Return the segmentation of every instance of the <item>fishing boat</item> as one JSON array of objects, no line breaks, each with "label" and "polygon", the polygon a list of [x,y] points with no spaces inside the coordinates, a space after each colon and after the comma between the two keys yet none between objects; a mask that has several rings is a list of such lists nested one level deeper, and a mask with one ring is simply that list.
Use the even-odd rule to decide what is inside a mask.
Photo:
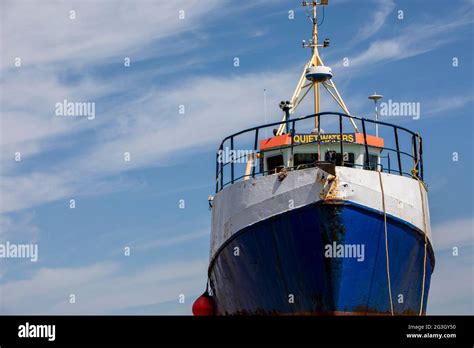
[{"label": "fishing boat", "polygon": [[[421,135],[403,127],[367,117],[352,116],[335,84],[331,68],[324,65],[319,51],[330,46],[330,40],[318,43],[317,8],[328,4],[326,0],[305,2],[312,24],[312,39],[308,42],[303,41],[303,46],[311,49],[312,55],[304,67],[291,99],[281,102],[282,120],[236,132],[223,140],[216,154],[216,193],[208,199],[212,212],[210,259],[206,292],[193,304],[193,314],[198,315],[425,315],[430,281],[435,262],[431,241],[427,188],[423,180],[423,145]],[[321,112],[320,107],[320,92],[324,89],[340,110]],[[313,96],[314,114],[297,116],[296,111],[308,94]],[[382,96],[375,94],[369,98],[375,101],[377,117],[377,102]]]}]

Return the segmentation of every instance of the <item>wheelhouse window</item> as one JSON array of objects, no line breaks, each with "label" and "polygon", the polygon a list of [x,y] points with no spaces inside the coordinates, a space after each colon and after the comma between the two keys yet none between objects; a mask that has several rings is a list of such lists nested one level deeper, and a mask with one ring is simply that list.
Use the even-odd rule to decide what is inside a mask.
[{"label": "wheelhouse window", "polygon": [[377,155],[373,155],[369,154],[369,169],[372,170],[377,170],[378,161],[378,157]]},{"label": "wheelhouse window", "polygon": [[350,152],[344,152],[343,155],[342,154],[335,151],[326,151],[325,156],[325,161],[333,163],[337,165],[337,166],[341,166],[344,161],[344,166],[353,167],[355,162],[355,157],[354,153]]},{"label": "wheelhouse window", "polygon": [[337,154],[336,151],[331,151],[329,150],[325,152],[325,157],[324,157],[326,162],[336,163],[336,158]]},{"label": "wheelhouse window", "polygon": [[270,174],[279,172],[283,167],[284,165],[283,159],[283,155],[275,155],[277,156],[268,157],[267,160],[267,169]]},{"label": "wheelhouse window", "polygon": [[294,166],[297,167],[303,165],[307,165],[312,164],[318,160],[318,154],[316,153],[295,153],[294,156],[293,160],[294,162]]},{"label": "wheelhouse window", "polygon": [[350,152],[344,152],[343,158],[344,162],[344,166],[350,167],[354,167],[355,161],[355,157],[354,153]]}]

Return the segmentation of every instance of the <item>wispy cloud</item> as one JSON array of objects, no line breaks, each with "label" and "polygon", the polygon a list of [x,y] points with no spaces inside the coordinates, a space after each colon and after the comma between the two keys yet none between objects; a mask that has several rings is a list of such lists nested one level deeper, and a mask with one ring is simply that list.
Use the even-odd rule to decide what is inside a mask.
[{"label": "wispy cloud", "polygon": [[[442,117],[453,118],[457,116],[457,111],[466,107],[474,101],[474,96],[470,94],[462,95],[457,94],[455,95],[449,95],[445,94],[439,97],[434,97],[430,95],[428,100],[424,98],[420,100],[420,120],[430,119],[433,117]],[[395,118],[397,124],[412,123],[414,118],[410,117],[400,117],[382,116],[381,120],[390,122]],[[463,113],[458,116],[464,116],[466,115]],[[441,181],[442,177],[438,180]]]},{"label": "wispy cloud", "polygon": [[455,95],[449,96],[443,95],[443,97],[437,98],[432,98],[428,106],[427,110],[423,110],[423,114],[429,117],[432,116],[441,115],[448,111],[449,111],[448,117],[452,117],[452,111],[457,109],[462,108],[474,101],[474,95],[470,94],[465,95]]},{"label": "wispy cloud", "polygon": [[[449,221],[433,226],[432,233],[436,259],[436,265],[432,277],[428,302],[428,314],[471,314],[474,310],[474,300],[473,266],[472,261],[474,254],[474,235],[473,224],[474,222],[472,218],[466,218],[457,220]],[[458,247],[458,256],[453,255],[453,247]]]},{"label": "wispy cloud", "polygon": [[436,315],[443,314],[458,315],[463,314],[468,315],[472,315],[474,308],[473,297],[474,299],[473,270],[472,261],[473,253],[472,248],[461,248],[459,256],[446,255],[442,257],[438,254],[437,264],[431,280],[430,291],[428,299],[428,314]]},{"label": "wispy cloud", "polygon": [[[178,303],[179,295],[184,294],[186,298],[185,305],[188,309],[188,314],[193,300],[192,296],[200,293],[205,288],[205,280],[202,275],[206,274],[207,260],[196,259],[185,262],[154,264],[140,270],[126,272],[120,271],[120,264],[108,262],[99,263],[83,267],[73,268],[43,268],[36,272],[30,279],[11,282],[1,285],[0,289],[1,313],[6,314],[12,313],[19,314],[101,314],[126,312],[128,308],[168,302],[173,300]],[[76,304],[69,303],[69,294],[74,294],[76,298]],[[36,300],[41,297],[41,301]]]},{"label": "wispy cloud", "polygon": [[474,220],[471,218],[465,218],[452,221],[448,221],[434,226],[432,230],[433,242],[435,250],[440,251],[452,251],[453,246],[460,247],[468,247],[474,245]]},{"label": "wispy cloud", "polygon": [[0,241],[11,241],[15,240],[23,243],[35,241],[38,237],[39,229],[34,223],[35,212],[27,211],[14,216],[0,215]]},{"label": "wispy cloud", "polygon": [[210,238],[210,228],[204,230],[196,232],[186,233],[181,233],[170,237],[170,236],[147,241],[142,241],[134,243],[130,243],[132,248],[135,250],[142,250],[157,249],[165,247],[168,247],[189,242],[206,237]]},{"label": "wispy cloud", "polygon": [[[265,74],[244,74],[225,77],[198,77],[182,83],[168,86],[167,91],[153,84],[151,79],[160,72],[139,72],[132,74],[111,75],[107,80],[99,79],[82,68],[76,70],[77,65],[110,63],[110,57],[122,58],[136,48],[145,53],[149,43],[171,38],[184,32],[188,32],[205,23],[202,17],[222,5],[216,0],[197,1],[191,0],[180,4],[168,1],[137,4],[127,2],[118,7],[113,1],[95,5],[81,2],[37,4],[25,1],[2,3],[5,20],[2,24],[2,61],[6,64],[0,87],[4,92],[1,96],[2,110],[1,127],[1,212],[10,212],[40,205],[77,194],[95,193],[89,186],[103,189],[112,176],[124,171],[159,165],[170,154],[178,150],[191,149],[219,141],[219,137],[242,126],[264,122],[254,118],[262,113],[261,90],[275,85],[274,95],[289,95],[290,73],[268,78]],[[54,105],[64,99],[96,102],[98,115],[93,121],[54,117]],[[22,56],[22,68],[7,68],[16,56]],[[42,158],[26,172],[22,171],[25,164],[36,157]],[[74,82],[63,79],[71,72],[80,72]],[[13,161],[13,153],[21,152],[23,164]],[[186,105],[186,115],[178,115],[178,105]],[[61,151],[67,151],[68,156],[43,156]],[[130,163],[124,163],[123,152],[131,152]],[[185,10],[185,21],[178,18],[180,8]],[[122,23],[133,24],[133,30],[126,30]],[[76,19],[69,19],[70,9],[75,11]],[[254,6],[248,5],[236,6],[240,10]],[[269,104],[277,106],[277,100],[269,100]],[[128,86],[139,86],[138,90],[130,90]],[[169,48],[162,54],[171,54]],[[115,97],[125,94],[125,98]]]},{"label": "wispy cloud", "polygon": [[[217,143],[224,134],[229,134],[240,128],[263,122],[263,112],[261,92],[269,86],[276,86],[271,90],[273,97],[268,97],[269,113],[280,115],[277,105],[277,95],[288,95],[293,80],[291,72],[267,75],[266,73],[236,75],[232,77],[199,77],[165,90],[154,89],[139,98],[114,109],[114,117],[109,118],[103,137],[97,139],[85,149],[52,167],[48,165],[45,169],[22,175],[9,176],[5,175],[1,182],[3,195],[1,208],[3,212],[19,210],[70,196],[78,192],[91,192],[85,188],[90,183],[120,172],[158,165],[170,154],[179,151]],[[186,112],[183,116],[178,113],[179,106],[185,104]],[[131,162],[124,162],[124,152],[130,152]],[[256,119],[256,115],[261,115],[261,120]],[[160,110],[158,116],[155,110]]]},{"label": "wispy cloud", "polygon": [[[71,63],[71,58],[74,58],[74,63],[85,64],[112,57],[123,56],[132,56],[138,49],[151,41],[176,36],[184,31],[193,30],[203,15],[211,11],[219,5],[219,0],[188,0],[183,2],[165,1],[120,2],[120,5],[113,1],[95,2],[74,1],[36,2],[21,1],[2,1],[2,67],[13,66],[15,57],[21,57],[25,66],[66,62]],[[185,20],[179,18],[179,10],[185,10]],[[74,11],[75,19],[71,19],[71,11]]]},{"label": "wispy cloud", "polygon": [[449,16],[438,19],[426,20],[422,22],[417,21],[404,26],[399,35],[390,38],[377,40],[371,43],[367,49],[363,52],[350,58],[350,67],[366,68],[372,64],[377,63],[394,61],[416,56],[436,49],[450,42],[453,42],[452,32],[473,23],[472,7],[468,7]]},{"label": "wispy cloud", "polygon": [[377,10],[371,14],[371,18],[367,20],[367,24],[358,30],[358,34],[354,37],[358,41],[363,41],[371,37],[375,34],[382,28],[385,23],[387,18],[392,11],[395,7],[394,1],[390,0],[382,0],[376,2],[378,6]]},{"label": "wispy cloud", "polygon": [[[216,9],[221,3],[216,0],[190,0],[179,3],[166,1],[147,2],[121,2],[120,6],[111,1],[96,3],[78,1],[62,2],[1,1],[1,49],[2,77],[0,81],[2,113],[1,122],[2,170],[10,167],[13,152],[20,151],[24,157],[30,157],[51,149],[49,140],[56,137],[64,137],[99,126],[110,119],[113,109],[109,106],[104,110],[102,98],[129,92],[127,79],[103,81],[88,73],[88,69],[100,66],[121,65],[125,57],[130,57],[133,64],[138,57],[134,54],[139,49],[139,59],[146,59],[148,54],[157,52],[147,48],[152,42],[155,50],[161,48],[160,57],[184,50],[181,44],[173,43],[172,38],[194,30],[203,24],[202,17]],[[100,116],[92,122],[54,118],[54,105],[63,100],[101,102]],[[64,78],[72,71],[77,81],[71,82]],[[21,58],[21,67],[14,67],[15,57]],[[185,11],[185,19],[179,19],[179,10]],[[75,11],[75,19],[70,19],[70,11]],[[134,78],[138,78],[141,73],[134,73]],[[167,72],[172,68],[169,64]]]}]

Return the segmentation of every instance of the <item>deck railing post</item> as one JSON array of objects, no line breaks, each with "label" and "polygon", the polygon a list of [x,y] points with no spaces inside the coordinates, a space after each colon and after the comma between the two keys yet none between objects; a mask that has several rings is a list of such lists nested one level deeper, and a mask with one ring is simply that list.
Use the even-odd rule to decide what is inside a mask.
[{"label": "deck railing post", "polygon": [[363,132],[365,151],[365,162],[367,169],[370,169],[370,165],[369,154],[368,150],[367,137],[365,123],[365,119],[361,118],[362,124]]},{"label": "deck railing post", "polygon": [[413,158],[414,164],[413,169],[415,171],[411,174],[418,177],[419,175],[419,164],[418,157],[417,140],[418,140],[416,135],[414,133],[412,136]]},{"label": "deck railing post", "polygon": [[216,194],[219,190],[219,152],[217,152],[216,155],[216,173],[215,177],[216,183]]},{"label": "deck railing post", "polygon": [[255,177],[255,173],[257,161],[257,157],[258,141],[259,133],[259,129],[258,127],[255,131],[254,149],[253,158],[253,162],[252,175],[253,179]]},{"label": "deck railing post", "polygon": [[321,127],[320,118],[320,114],[317,114],[318,123],[317,121],[318,127],[317,132],[318,142],[318,152],[317,161],[321,161],[321,153],[320,149],[321,137],[320,133]]},{"label": "deck railing post", "polygon": [[231,156],[230,155],[231,160],[231,182],[233,185],[234,181],[234,137],[232,137],[230,138],[231,146],[231,152],[230,150]]},{"label": "deck railing post", "polygon": [[419,145],[419,155],[420,173],[420,179],[423,180],[424,173],[423,172],[423,158],[422,141],[422,137],[418,135]]},{"label": "deck railing post", "polygon": [[399,144],[398,134],[397,127],[394,127],[395,140],[396,146],[397,157],[399,170],[399,174],[402,175],[403,175],[403,172],[401,162],[401,158]]},{"label": "deck railing post", "polygon": [[343,143],[343,131],[342,118],[342,114],[339,114],[339,124],[340,140],[340,144],[341,162],[341,166],[344,166],[344,160]]},{"label": "deck railing post", "polygon": [[223,144],[221,144],[220,149],[219,148],[221,154],[220,167],[220,189],[222,189],[224,184],[224,165],[223,148]]},{"label": "deck railing post", "polygon": [[291,150],[290,161],[291,167],[294,167],[294,144],[295,126],[295,120],[293,120],[290,132],[291,140]]}]

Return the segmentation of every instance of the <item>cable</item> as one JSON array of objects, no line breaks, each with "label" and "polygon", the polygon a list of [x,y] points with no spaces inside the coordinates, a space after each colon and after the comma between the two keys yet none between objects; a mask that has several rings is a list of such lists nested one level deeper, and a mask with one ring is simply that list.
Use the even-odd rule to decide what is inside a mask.
[{"label": "cable", "polygon": [[382,172],[378,171],[379,177],[380,186],[382,195],[382,204],[384,215],[384,226],[385,238],[386,260],[387,275],[388,281],[388,287],[389,297],[390,303],[391,313],[392,317],[394,315],[393,304],[391,287],[390,274],[389,256],[388,245],[388,236],[387,221],[387,217],[384,194],[384,190],[383,185],[381,173]]},{"label": "cable", "polygon": [[318,24],[319,27],[323,25],[325,17],[325,8],[326,7],[322,6],[323,14],[322,19],[320,24]]},{"label": "cable", "polygon": [[[425,202],[422,188],[425,187],[423,182],[417,177],[415,177],[418,182],[420,190],[421,203],[422,207],[424,236],[424,256],[423,267],[422,290],[420,303],[419,316],[423,315],[423,308],[425,288],[426,274],[427,252],[427,246],[428,242],[427,231],[426,217],[425,210]],[[385,237],[386,259],[388,286],[389,295],[391,311],[391,314],[394,316],[393,305],[390,276],[389,256],[388,247],[388,236],[387,223],[385,202],[383,185],[382,180],[381,173],[379,170],[379,178],[382,195],[382,205],[384,213],[384,223]]]},{"label": "cable", "polygon": [[422,187],[427,191],[426,187],[422,180],[418,177],[418,165],[420,156],[419,149],[417,154],[414,154],[415,158],[414,162],[414,166],[411,172],[412,176],[418,181],[420,190],[420,195],[422,208],[423,220],[424,245],[424,251],[423,272],[422,289],[420,306],[419,313],[420,317],[423,313],[423,307],[425,287],[426,273],[427,249],[428,240],[427,239],[427,228],[425,210],[425,202]]}]

